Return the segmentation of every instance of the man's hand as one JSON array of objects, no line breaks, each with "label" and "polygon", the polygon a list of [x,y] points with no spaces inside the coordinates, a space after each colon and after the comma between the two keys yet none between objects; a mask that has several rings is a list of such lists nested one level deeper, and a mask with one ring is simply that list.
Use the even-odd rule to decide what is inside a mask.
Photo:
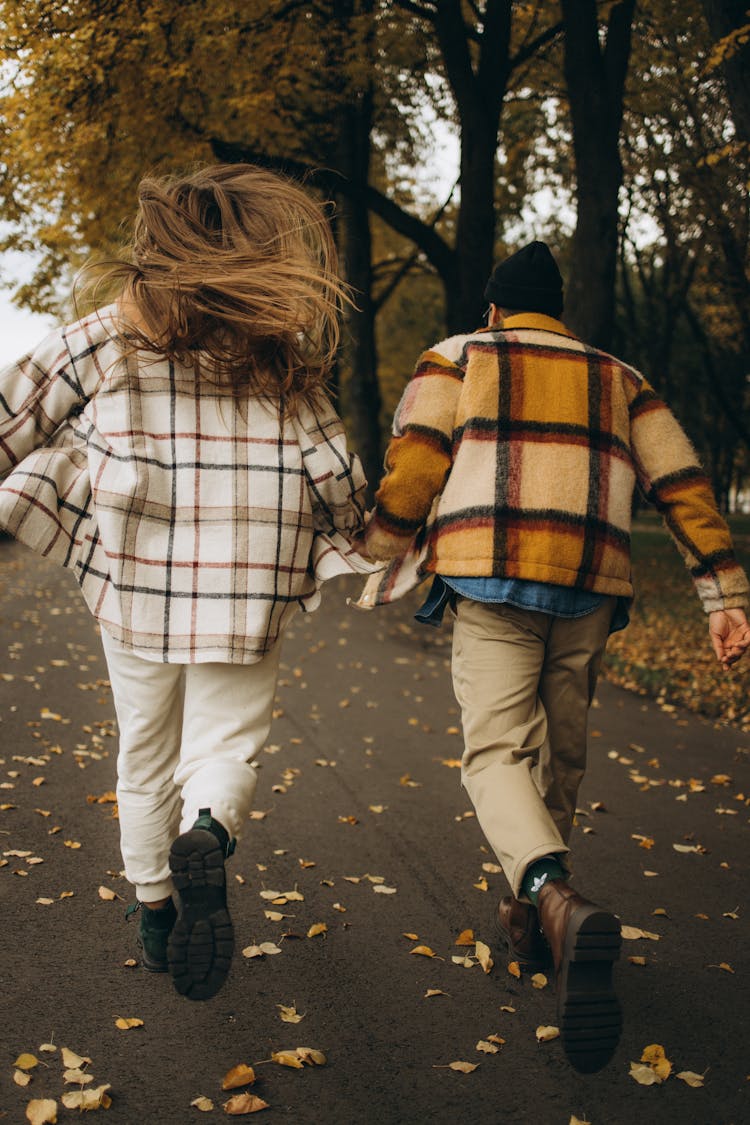
[{"label": "man's hand", "polygon": [[744,609],[728,609],[709,613],[709,634],[717,658],[726,671],[739,660],[750,645],[750,627]]}]

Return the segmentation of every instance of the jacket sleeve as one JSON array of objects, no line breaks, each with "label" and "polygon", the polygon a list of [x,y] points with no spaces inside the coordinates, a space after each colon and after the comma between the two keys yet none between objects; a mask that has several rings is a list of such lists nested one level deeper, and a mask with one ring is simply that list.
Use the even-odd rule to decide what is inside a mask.
[{"label": "jacket sleeve", "polygon": [[647,498],[659,511],[688,567],[705,612],[748,606],[748,579],[735,557],[729,528],[718,510],[710,483],[688,438],[675,418],[647,381],[642,380],[630,402],[631,447],[639,482]]},{"label": "jacket sleeve", "polygon": [[4,477],[32,451],[48,443],[61,424],[72,414],[79,412],[90,397],[80,382],[66,342],[65,330],[58,329],[45,338],[33,352],[0,371],[0,480]]},{"label": "jacket sleeve", "polygon": [[428,517],[435,497],[442,491],[451,468],[454,424],[464,373],[460,367],[436,351],[428,350],[419,359],[413,377],[404,392],[394,417],[393,435],[386,452],[385,473],[375,497],[376,505],[366,531],[365,539],[370,557],[381,559],[395,558],[406,553],[414,536]]},{"label": "jacket sleeve", "polygon": [[322,399],[313,407],[302,405],[294,420],[300,443],[306,479],[312,502],[314,526],[316,532],[339,531],[350,541],[360,534],[364,526],[366,480],[359,457],[348,448],[343,423],[329,401]]}]

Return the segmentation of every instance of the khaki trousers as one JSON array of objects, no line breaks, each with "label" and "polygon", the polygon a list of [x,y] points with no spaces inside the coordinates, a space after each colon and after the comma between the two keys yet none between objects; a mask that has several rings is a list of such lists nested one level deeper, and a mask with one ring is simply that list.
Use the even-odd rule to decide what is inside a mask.
[{"label": "khaki trousers", "polygon": [[545,855],[567,853],[579,786],[585,771],[587,718],[616,600],[611,597],[593,613],[577,618],[561,618],[504,604],[488,604],[458,597],[454,628],[452,665],[454,690],[462,711],[465,750],[462,760],[462,782],[476,810],[478,821],[516,896],[521,898],[520,885],[528,865]]}]

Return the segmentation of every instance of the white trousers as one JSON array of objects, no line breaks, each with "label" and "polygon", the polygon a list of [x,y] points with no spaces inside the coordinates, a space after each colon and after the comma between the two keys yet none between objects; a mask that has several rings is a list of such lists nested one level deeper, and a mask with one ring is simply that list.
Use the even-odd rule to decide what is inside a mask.
[{"label": "white trousers", "polygon": [[209,807],[231,837],[239,837],[252,805],[257,773],[252,763],[263,746],[270,730],[280,654],[280,643],[256,663],[245,665],[220,663],[174,664],[150,662],[123,648],[102,630],[102,637],[119,729],[118,776],[117,789],[122,853],[127,879],[133,884],[139,901],[154,902],[173,893],[168,858],[173,838],[192,827],[200,808]]}]

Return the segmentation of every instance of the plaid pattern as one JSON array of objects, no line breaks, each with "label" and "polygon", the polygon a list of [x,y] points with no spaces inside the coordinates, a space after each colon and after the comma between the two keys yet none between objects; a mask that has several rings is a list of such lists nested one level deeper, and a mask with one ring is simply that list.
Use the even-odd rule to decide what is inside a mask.
[{"label": "plaid pattern", "polygon": [[0,372],[0,526],[37,551],[74,571],[88,605],[104,629],[125,647],[152,661],[252,663],[272,647],[296,607],[316,608],[321,581],[338,573],[369,569],[349,546],[362,527],[365,480],[357,457],[348,451],[340,419],[326,400],[284,419],[275,405],[250,397],[238,407],[229,390],[157,356],[126,354],[111,307],[51,334],[31,355]]},{"label": "plaid pattern", "polygon": [[705,611],[747,605],[748,582],[734,558],[729,534],[692,446],[671,413],[638,371],[576,339],[559,321],[540,314],[519,314],[506,319],[502,328],[453,337],[423,355],[398,407],[386,460],[387,473],[377,494],[375,514],[365,533],[371,557],[398,560],[369,583],[360,605],[393,600],[429,571],[455,577],[507,577],[538,581],[612,595],[631,596],[630,555],[631,500],[636,481],[661,512],[689,568]]}]

